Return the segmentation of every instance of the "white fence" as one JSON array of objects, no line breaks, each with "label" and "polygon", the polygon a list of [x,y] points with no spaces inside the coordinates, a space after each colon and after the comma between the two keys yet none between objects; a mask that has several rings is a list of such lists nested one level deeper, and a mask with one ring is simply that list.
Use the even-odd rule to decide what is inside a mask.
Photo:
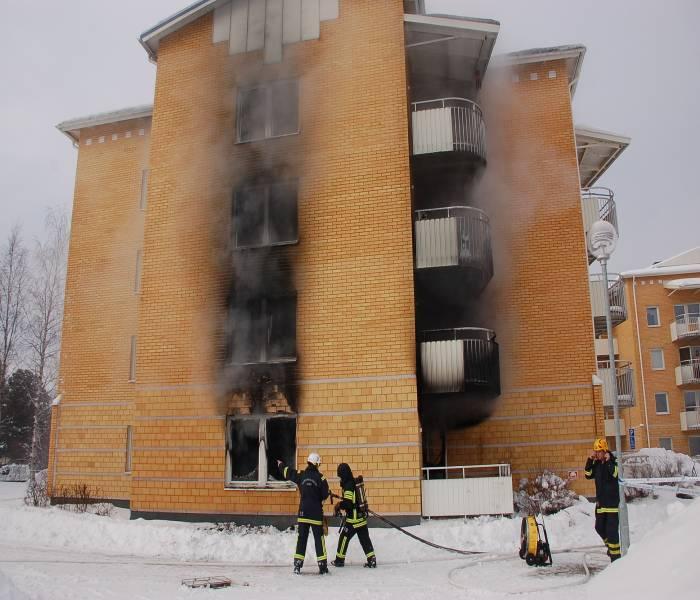
[{"label": "white fence", "polygon": [[[422,492],[422,513],[424,517],[475,516],[478,515],[513,514],[513,501],[512,478],[509,464],[488,465],[455,466],[447,467],[431,467],[423,469]],[[444,477],[437,480],[437,476]]]}]

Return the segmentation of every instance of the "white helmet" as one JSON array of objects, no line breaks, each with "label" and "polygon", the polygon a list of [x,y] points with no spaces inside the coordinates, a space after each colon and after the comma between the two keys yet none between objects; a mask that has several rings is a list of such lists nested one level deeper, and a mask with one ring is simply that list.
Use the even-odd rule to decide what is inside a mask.
[{"label": "white helmet", "polygon": [[307,462],[308,462],[318,467],[321,463],[321,458],[319,454],[314,452],[313,452],[308,455]]}]

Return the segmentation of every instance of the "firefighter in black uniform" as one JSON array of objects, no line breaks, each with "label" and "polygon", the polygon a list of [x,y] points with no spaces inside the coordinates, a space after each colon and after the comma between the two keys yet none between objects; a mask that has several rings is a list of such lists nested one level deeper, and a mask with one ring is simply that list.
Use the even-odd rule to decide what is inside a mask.
[{"label": "firefighter in black uniform", "polygon": [[608,448],[607,441],[603,438],[599,438],[594,441],[593,450],[588,459],[585,466],[585,478],[595,480],[596,496],[596,512],[595,529],[608,548],[607,553],[612,563],[621,557],[619,537],[619,505],[620,501],[618,476],[619,476],[617,461]]},{"label": "firefighter in black uniform", "polygon": [[304,561],[309,531],[310,528],[313,533],[319,570],[322,575],[328,573],[327,556],[323,531],[323,511],[322,504],[329,496],[330,492],[326,478],[319,471],[321,457],[316,453],[312,453],[308,456],[306,469],[302,472],[291,469],[278,460],[278,467],[285,480],[293,481],[298,487],[300,492],[300,502],[297,523],[298,536],[294,561],[294,573],[299,575]]},{"label": "firefighter in black uniform", "polygon": [[336,567],[344,567],[347,550],[350,540],[357,534],[366,557],[365,567],[376,568],[376,556],[369,535],[367,523],[367,514],[358,510],[356,494],[356,486],[352,471],[348,464],[342,462],[337,469],[337,474],[340,479],[342,490],[342,496],[335,506],[336,517],[341,511],[345,511],[345,520],[341,531],[335,560],[331,563]]}]

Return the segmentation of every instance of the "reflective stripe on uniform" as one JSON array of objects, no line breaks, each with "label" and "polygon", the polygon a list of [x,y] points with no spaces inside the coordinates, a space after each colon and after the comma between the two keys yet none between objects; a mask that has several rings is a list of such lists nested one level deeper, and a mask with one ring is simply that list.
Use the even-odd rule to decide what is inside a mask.
[{"label": "reflective stripe on uniform", "polygon": [[375,556],[375,552],[373,551],[366,554],[367,559],[368,558],[372,558],[371,557]]},{"label": "reflective stripe on uniform", "polygon": [[322,520],[314,520],[306,518],[299,517],[297,520],[298,523],[306,523],[311,525],[315,525],[322,526]]},{"label": "reflective stripe on uniform", "polygon": [[617,478],[618,476],[618,466],[616,465],[613,471],[613,477]]},{"label": "reflective stripe on uniform", "polygon": [[602,507],[600,508],[596,508],[596,513],[600,514],[609,513],[617,513],[619,512],[619,508],[608,508]]},{"label": "reflective stripe on uniform", "polygon": [[294,557],[296,559],[298,559],[303,561],[305,558],[305,556],[304,555],[296,554],[295,552]]},{"label": "reflective stripe on uniform", "polygon": [[592,475],[592,470],[585,470],[584,473],[586,475]]},{"label": "reflective stripe on uniform", "polygon": [[322,556],[317,556],[317,561],[326,560],[327,558],[327,554],[325,542],[325,536],[322,535],[321,538],[323,552]]}]

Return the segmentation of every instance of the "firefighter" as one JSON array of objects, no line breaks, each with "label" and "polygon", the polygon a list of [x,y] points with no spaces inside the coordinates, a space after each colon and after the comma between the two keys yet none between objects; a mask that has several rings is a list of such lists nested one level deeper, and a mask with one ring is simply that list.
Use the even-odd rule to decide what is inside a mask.
[{"label": "firefighter", "polygon": [[284,479],[294,482],[298,486],[300,493],[300,500],[297,523],[298,538],[294,558],[294,573],[299,575],[304,561],[309,531],[310,528],[313,533],[319,570],[320,575],[328,574],[326,546],[323,531],[323,511],[322,504],[329,496],[330,492],[326,478],[320,473],[321,457],[313,451],[308,457],[306,470],[302,471],[297,471],[286,466],[281,460],[277,461],[279,469]]},{"label": "firefighter", "polygon": [[594,479],[596,491],[596,511],[595,530],[603,540],[607,547],[607,553],[612,563],[621,557],[619,537],[619,505],[620,499],[618,477],[619,473],[616,459],[610,452],[605,438],[597,438],[593,444],[593,450],[586,463],[584,472],[586,479]]},{"label": "firefighter", "polygon": [[369,535],[367,523],[367,513],[360,510],[357,503],[355,479],[349,465],[345,463],[340,463],[337,469],[337,474],[340,479],[342,490],[342,495],[339,502],[335,506],[335,516],[339,515],[341,511],[345,511],[345,518],[341,530],[335,559],[331,564],[336,567],[344,567],[347,550],[350,540],[357,534],[366,557],[365,567],[376,568],[376,558],[372,543]]}]

